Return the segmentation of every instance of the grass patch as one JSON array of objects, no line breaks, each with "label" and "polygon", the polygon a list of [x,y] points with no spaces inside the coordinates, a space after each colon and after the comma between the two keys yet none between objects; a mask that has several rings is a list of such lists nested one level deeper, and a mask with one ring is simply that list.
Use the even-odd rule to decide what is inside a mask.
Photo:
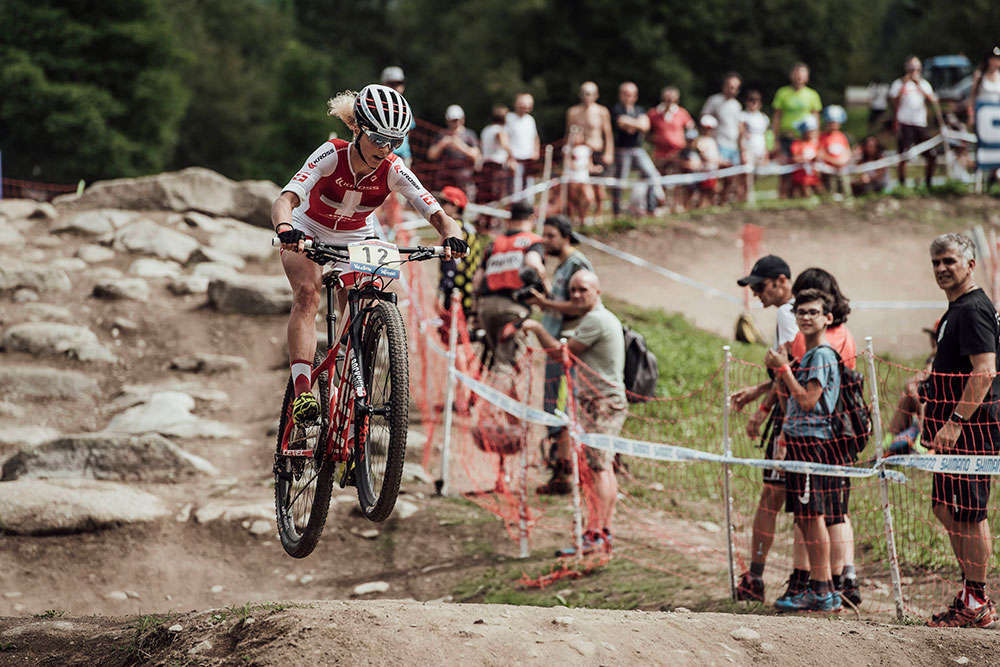
[{"label": "grass patch", "polygon": [[50,609],[38,614],[34,614],[33,617],[39,619],[44,619],[59,618],[64,616],[68,613],[64,610]]}]

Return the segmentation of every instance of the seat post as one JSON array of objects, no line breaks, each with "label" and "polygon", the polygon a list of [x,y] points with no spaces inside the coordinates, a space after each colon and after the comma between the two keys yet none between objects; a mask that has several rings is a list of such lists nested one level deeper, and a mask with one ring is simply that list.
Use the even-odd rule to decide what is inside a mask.
[{"label": "seat post", "polygon": [[332,349],[334,341],[334,336],[336,317],[336,313],[334,295],[334,281],[324,281],[326,290],[327,304],[327,314],[326,318],[327,326],[327,337],[328,345],[327,350]]}]

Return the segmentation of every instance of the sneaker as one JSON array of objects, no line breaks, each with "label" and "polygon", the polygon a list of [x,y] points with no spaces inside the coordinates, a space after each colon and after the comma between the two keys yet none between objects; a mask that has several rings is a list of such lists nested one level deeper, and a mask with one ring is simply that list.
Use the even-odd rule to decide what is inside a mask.
[{"label": "sneaker", "polygon": [[304,392],[296,397],[292,406],[292,415],[294,423],[298,426],[313,423],[319,417],[320,407],[318,402],[311,392]]},{"label": "sneaker", "polygon": [[[589,555],[598,551],[606,550],[610,550],[610,545],[606,542],[603,534],[595,531],[586,531],[583,536],[582,541],[582,551],[581,555]],[[556,551],[556,557],[565,557],[576,556],[577,552],[574,544]]]},{"label": "sneaker", "polygon": [[784,593],[775,601],[775,605],[781,608],[781,606],[790,604],[791,599],[805,592],[807,587],[799,584],[794,581],[793,576],[789,576],[788,585]]},{"label": "sneaker", "polygon": [[969,609],[962,600],[960,593],[953,601],[950,607],[944,612],[934,615],[927,625],[931,627],[967,627],[990,628],[996,623],[998,617],[994,603],[987,597],[983,605],[975,610]]},{"label": "sneaker", "polygon": [[780,611],[798,612],[803,611],[834,612],[839,611],[842,607],[842,602],[839,593],[833,591],[817,594],[811,588],[801,592],[779,598],[775,603],[775,607]]},{"label": "sneaker", "polygon": [[844,578],[842,581],[842,589],[838,590],[842,598],[850,602],[854,607],[858,607],[861,603],[862,599],[857,584],[857,579],[853,577],[851,578]]},{"label": "sneaker", "polygon": [[763,602],[765,589],[763,579],[749,571],[745,571],[741,576],[736,592],[737,600]]}]

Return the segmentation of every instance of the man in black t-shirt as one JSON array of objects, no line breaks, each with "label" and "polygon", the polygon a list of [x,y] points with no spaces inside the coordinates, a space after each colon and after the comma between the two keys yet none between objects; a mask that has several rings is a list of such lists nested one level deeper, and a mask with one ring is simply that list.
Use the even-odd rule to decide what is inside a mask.
[{"label": "man in black t-shirt", "polygon": [[[959,234],[945,234],[934,239],[929,249],[936,281],[948,298],[949,307],[937,326],[937,351],[930,376],[921,389],[925,404],[924,441],[936,454],[994,456],[1000,449],[1000,386],[997,375],[1000,346],[1000,317],[987,295],[974,281],[975,253],[971,240]],[[934,615],[928,624],[935,627],[990,627],[998,620],[995,606],[986,593],[985,586],[991,554],[991,538],[987,515],[991,476],[981,475],[934,473],[932,505],[935,515],[945,528],[963,573],[964,585],[947,611]]]},{"label": "man in black t-shirt", "polygon": [[[666,203],[663,187],[656,183],[659,175],[650,157],[643,147],[644,134],[650,130],[650,122],[644,108],[636,104],[638,97],[638,88],[634,82],[623,82],[619,88],[619,101],[611,111],[611,115],[615,152],[615,177],[619,179],[627,179],[634,165],[651,181],[647,193],[647,210],[651,215],[657,206]],[[615,215],[620,214],[620,200],[622,188],[615,187],[612,191],[612,204]]]}]

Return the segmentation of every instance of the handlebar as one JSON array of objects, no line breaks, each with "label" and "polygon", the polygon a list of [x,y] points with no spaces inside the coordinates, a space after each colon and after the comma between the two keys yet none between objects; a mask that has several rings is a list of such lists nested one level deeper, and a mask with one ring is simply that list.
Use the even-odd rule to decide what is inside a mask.
[{"label": "handlebar", "polygon": [[[415,247],[396,247],[401,254],[428,254],[428,258],[439,257],[443,257],[445,253],[445,246],[417,246]],[[348,252],[348,245],[344,244],[328,244],[317,242],[313,239],[305,239],[303,242],[304,250],[310,250],[324,252]],[[271,240],[272,247],[279,247],[281,243],[280,239],[275,235]]]}]

